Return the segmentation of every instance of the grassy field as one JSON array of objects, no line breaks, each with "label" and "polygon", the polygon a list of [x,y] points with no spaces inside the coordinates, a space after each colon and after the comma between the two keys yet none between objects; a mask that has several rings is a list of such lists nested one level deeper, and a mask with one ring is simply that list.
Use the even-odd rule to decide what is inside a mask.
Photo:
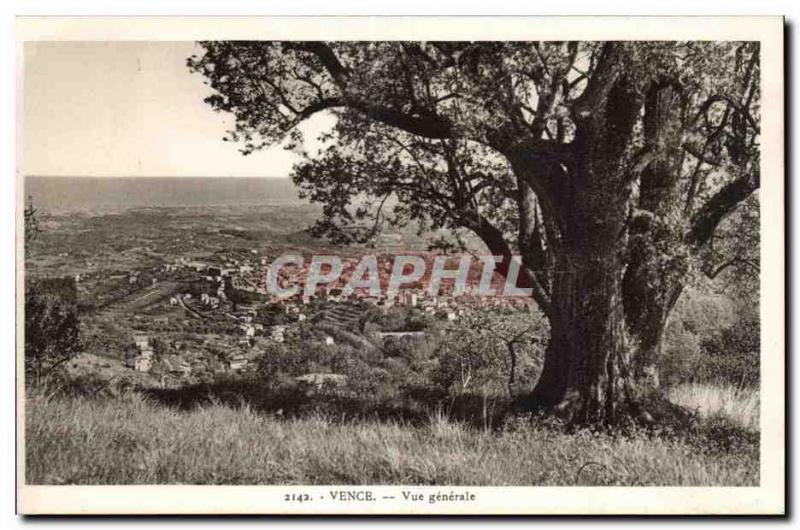
[{"label": "grassy field", "polygon": [[669,392],[669,397],[672,402],[697,411],[703,417],[723,416],[728,418],[745,429],[759,430],[759,395],[757,390],[736,387],[730,385],[726,386],[692,383],[684,383],[671,388]]},{"label": "grassy field", "polygon": [[[724,418],[710,427],[715,443],[706,443],[703,437],[613,436],[585,431],[570,434],[538,422],[510,421],[502,430],[482,430],[455,423],[440,414],[433,414],[425,426],[412,426],[390,421],[342,423],[321,415],[298,419],[283,419],[255,412],[246,406],[210,405],[185,412],[159,405],[132,391],[113,398],[55,397],[32,391],[27,398],[26,467],[27,482],[34,484],[312,484],[563,485],[649,485],[734,486],[757,485],[759,471],[757,433],[735,422],[742,420],[754,426],[753,417]],[[707,399],[702,392],[684,390],[684,401]],[[727,406],[708,411],[712,420],[737,407]],[[736,438],[737,443],[719,444],[726,436]],[[700,410],[703,403],[684,403]]]}]

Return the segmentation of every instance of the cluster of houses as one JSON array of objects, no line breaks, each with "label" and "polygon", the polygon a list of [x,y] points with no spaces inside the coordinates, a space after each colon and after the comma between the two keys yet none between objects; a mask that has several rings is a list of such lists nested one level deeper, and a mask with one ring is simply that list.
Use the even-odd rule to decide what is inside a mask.
[{"label": "cluster of houses", "polygon": [[[319,287],[312,297],[300,289],[291,297],[278,297],[267,292],[264,271],[269,269],[269,257],[246,257],[240,258],[222,258],[215,263],[184,258],[163,265],[162,270],[167,273],[186,271],[197,274],[205,285],[195,301],[207,309],[219,309],[229,298],[225,292],[231,288],[256,294],[228,315],[237,319],[237,327],[241,334],[239,340],[242,352],[228,359],[226,368],[232,371],[243,370],[252,360],[250,353],[256,336],[262,336],[280,344],[286,340],[287,325],[266,326],[256,321],[256,304],[273,304],[282,308],[286,315],[296,322],[306,321],[308,310],[304,308],[310,304],[313,298],[333,304],[343,310],[349,307],[358,308],[353,303],[364,304],[385,310],[396,306],[421,309],[426,314],[439,316],[448,320],[457,320],[467,307],[505,308],[530,311],[534,306],[529,298],[482,297],[468,286],[465,292],[455,294],[449,285],[443,285],[439,295],[432,295],[422,282],[403,288],[397,294],[375,296],[365,288],[349,292],[343,288],[344,275],[334,283]],[[138,335],[134,337],[135,351],[126,361],[129,367],[137,371],[148,372],[153,368],[154,360],[153,350],[146,336]],[[304,265],[288,265],[281,268],[278,279],[285,285],[302,284],[308,272],[308,262]],[[189,364],[178,355],[166,355],[159,359],[166,371],[178,375],[189,375],[192,370]],[[170,297],[170,305],[183,305],[194,296],[190,292]],[[356,259],[342,258],[345,270],[355,265]],[[140,280],[139,272],[130,272],[129,280],[133,283]],[[335,343],[333,337],[325,336],[324,344],[331,345]],[[336,309],[325,309],[335,319],[339,316]],[[380,272],[385,275],[389,270],[387,262]],[[253,249],[252,254],[259,254]]]},{"label": "cluster of houses", "polygon": [[142,272],[139,270],[131,270],[128,274],[128,281],[129,285],[133,285],[145,283],[146,281],[146,285],[154,285],[158,283],[158,279],[153,277],[143,278]]},{"label": "cluster of houses", "polygon": [[[533,307],[531,298],[488,297],[479,295],[468,285],[464,293],[454,294],[451,286],[442,283],[439,295],[433,295],[425,288],[424,281],[402,288],[398,294],[374,296],[367,289],[358,289],[349,293],[343,289],[350,274],[360,261],[353,257],[342,257],[343,273],[333,283],[318,287],[313,296],[334,303],[361,301],[378,308],[387,309],[396,306],[419,307],[429,314],[439,313],[449,319],[457,318],[457,312],[449,309],[467,306],[529,310]],[[298,306],[309,304],[311,297],[300,288],[292,297],[281,297],[269,292],[266,283],[271,261],[267,255],[259,258],[249,256],[239,257],[225,256],[214,262],[180,258],[174,263],[164,264],[163,271],[171,272],[183,269],[198,272],[211,286],[210,292],[201,295],[201,304],[213,309],[219,307],[226,298],[226,287],[250,294],[256,299],[268,303],[286,306],[287,314],[298,315],[298,320],[302,320]],[[304,285],[309,272],[310,260],[306,260],[302,265],[290,263],[284,265],[277,272],[278,282],[283,285]],[[380,285],[386,285],[391,271],[391,263],[387,260],[379,270]],[[250,250],[251,254],[258,255],[257,250]],[[430,255],[424,259],[433,259]]]},{"label": "cluster of houses", "polygon": [[[138,334],[133,336],[133,351],[127,356],[125,363],[127,367],[140,372],[150,372],[154,368],[155,360],[154,352],[148,336]],[[158,362],[164,373],[177,377],[185,377],[192,374],[192,365],[181,355],[170,353],[159,357]],[[228,359],[225,368],[232,371],[238,371],[247,366],[252,359],[253,355],[236,354]]]},{"label": "cluster of houses", "polygon": [[[473,305],[478,298],[464,295],[435,297],[420,289],[407,289],[392,297],[373,297],[357,292],[344,297],[340,288],[330,288],[322,294],[324,300],[339,303],[325,310],[329,319],[344,318],[337,313],[347,310],[358,312],[358,306],[347,302],[358,301],[384,308],[399,306],[419,308],[428,314],[440,315],[451,321],[464,314],[468,305]],[[256,321],[256,310],[241,307],[232,316],[238,320],[237,327],[241,334],[239,340],[239,351],[227,359],[224,369],[233,372],[244,370],[259,353],[253,348],[256,336],[262,336],[276,343],[284,343],[287,339],[288,325],[266,325]],[[149,372],[153,369],[155,361],[154,351],[147,335],[134,335],[134,347],[131,355],[126,358],[126,365],[136,371]],[[159,357],[158,362],[165,373],[178,377],[191,376],[192,366],[181,355],[166,354]],[[310,298],[302,295],[292,299],[279,301],[287,316],[292,316],[296,322],[305,320],[307,316],[302,306],[310,303]],[[495,298],[478,305],[531,310],[529,300],[518,298]],[[216,296],[204,293],[199,296],[199,303],[212,307],[219,307],[219,300],[225,296],[223,291]],[[398,336],[423,337],[425,332],[384,332],[379,334],[383,339]],[[174,305],[182,303],[180,298],[192,298],[190,293],[171,297],[170,304]],[[325,334],[321,344],[334,345],[334,338]]]},{"label": "cluster of houses", "polygon": [[[533,310],[533,303],[531,299],[524,297],[487,297],[471,294],[454,295],[450,293],[439,296],[433,296],[424,288],[404,289],[394,295],[373,296],[360,289],[346,295],[343,289],[335,287],[330,287],[326,289],[319,289],[316,296],[330,303],[362,302],[379,309],[387,310],[393,307],[400,307],[419,308],[429,315],[438,314],[450,320],[456,319],[465,307],[478,307],[498,309],[512,309],[528,311]],[[301,307],[310,303],[310,298],[300,293],[293,296],[284,298],[270,297],[267,302],[284,306],[287,315],[296,315],[298,320],[304,320],[304,316]]]},{"label": "cluster of houses", "polygon": [[126,364],[127,366],[137,371],[148,372],[152,369],[154,357],[154,352],[150,345],[149,338],[144,335],[134,335],[134,352],[126,358]]},{"label": "cluster of houses", "polygon": [[[126,358],[126,366],[140,372],[150,372],[154,364],[154,351],[152,347],[148,336],[136,334],[133,339],[134,345],[134,351]],[[187,361],[178,355],[173,354],[166,355],[159,359],[166,372],[176,375],[189,375],[191,372],[191,367]]]},{"label": "cluster of houses", "polygon": [[280,343],[284,342],[285,338],[286,326],[282,325],[275,325],[270,328],[270,338],[274,341]]},{"label": "cluster of houses", "polygon": [[[285,326],[276,326],[265,332],[263,324],[253,322],[256,315],[255,309],[242,311],[243,306],[255,308],[257,304],[269,304],[282,308],[286,315],[296,322],[307,320],[308,307],[313,298],[300,289],[291,297],[280,297],[268,294],[254,279],[257,275],[253,274],[254,267],[249,259],[238,260],[232,258],[221,264],[213,264],[203,261],[191,261],[180,258],[177,263],[164,265],[165,271],[175,271],[182,268],[189,269],[201,274],[206,284],[205,291],[199,294],[198,302],[207,309],[218,309],[227,298],[225,289],[230,287],[256,290],[258,297],[248,298],[249,302],[241,303],[233,316],[239,320],[238,326],[242,336],[239,341],[242,345],[249,342],[256,336],[265,336],[276,342],[285,342]],[[449,286],[442,285],[443,295],[433,295],[422,285],[406,288],[392,295],[375,296],[366,289],[359,289],[349,292],[337,283],[319,287],[313,297],[330,304],[347,306],[351,303],[362,303],[385,311],[396,306],[421,309],[424,313],[451,321],[457,320],[467,307],[483,307],[532,310],[532,301],[526,298],[482,297],[469,286],[463,293],[455,294]],[[292,282],[300,280],[307,270],[304,266],[290,265],[281,269],[280,273],[285,281]],[[176,296],[169,302],[175,306],[179,301]],[[268,267],[268,258],[264,257],[260,262]],[[191,293],[181,295],[185,300],[191,298]]]}]

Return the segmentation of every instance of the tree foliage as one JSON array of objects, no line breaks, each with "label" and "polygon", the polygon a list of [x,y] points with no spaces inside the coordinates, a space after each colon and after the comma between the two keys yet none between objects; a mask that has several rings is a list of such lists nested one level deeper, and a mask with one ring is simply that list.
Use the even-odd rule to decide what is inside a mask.
[{"label": "tree foliage", "polygon": [[[553,259],[550,254],[567,235],[562,211],[581,162],[581,135],[593,110],[623,76],[628,78],[624,104],[632,109],[632,132],[615,147],[612,133],[602,148],[619,151],[608,172],[625,171],[624,186],[634,188],[630,194],[620,194],[609,175],[596,176],[609,184],[594,200],[614,202],[614,196],[631,197],[627,229],[649,225],[652,216],[660,227],[647,227],[651,234],[661,230],[673,234],[664,244],[707,260],[700,269],[710,273],[740,253],[720,257],[719,238],[714,252],[696,252],[711,242],[718,224],[759,186],[759,68],[757,43],[721,42],[452,42],[204,42],[205,55],[189,59],[189,67],[205,76],[214,92],[205,100],[215,109],[232,113],[237,121],[225,139],[239,144],[244,155],[287,138],[307,159],[296,167],[294,178],[309,199],[324,204],[325,214],[315,231],[342,242],[370,240],[387,223],[403,225],[416,220],[422,228],[466,229],[480,237],[494,254],[522,253],[535,281],[538,301],[546,307]],[[325,147],[317,153],[303,153],[298,123],[322,111],[338,117],[334,129],[323,134]],[[658,196],[663,185],[654,184],[653,161],[668,158],[678,184],[674,201]],[[673,122],[667,127],[656,126],[658,111],[644,112],[647,99],[654,107],[657,93]]]}]

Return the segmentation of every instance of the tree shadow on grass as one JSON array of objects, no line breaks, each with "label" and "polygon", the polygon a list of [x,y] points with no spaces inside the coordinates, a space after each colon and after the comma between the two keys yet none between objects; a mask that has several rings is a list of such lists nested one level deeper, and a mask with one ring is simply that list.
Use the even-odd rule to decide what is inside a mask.
[{"label": "tree shadow on grass", "polygon": [[358,393],[352,390],[331,385],[314,386],[292,382],[278,385],[270,385],[260,381],[234,379],[209,383],[194,384],[178,388],[143,388],[137,389],[151,401],[180,410],[192,410],[200,407],[218,404],[235,408],[245,406],[256,412],[284,418],[300,418],[314,416],[323,416],[333,421],[345,423],[365,421],[394,422],[416,426],[429,424],[433,418],[445,417],[450,421],[463,423],[474,427],[495,429],[501,427],[506,417],[516,409],[512,399],[469,394],[454,396],[426,387],[408,387],[394,395]]}]

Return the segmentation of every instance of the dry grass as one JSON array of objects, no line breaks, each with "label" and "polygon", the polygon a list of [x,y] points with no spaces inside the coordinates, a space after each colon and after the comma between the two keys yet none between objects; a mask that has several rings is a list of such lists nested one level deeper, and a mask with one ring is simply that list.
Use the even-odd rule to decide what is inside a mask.
[{"label": "dry grass", "polygon": [[675,403],[696,411],[703,417],[708,417],[720,415],[728,418],[743,428],[755,430],[759,430],[759,407],[760,401],[758,388],[740,388],[733,386],[722,386],[694,383],[686,383],[671,388],[669,392],[669,399]]},{"label": "dry grass", "polygon": [[51,397],[33,393],[27,399],[26,476],[31,484],[318,484],[557,485],[756,485],[758,481],[758,451],[708,452],[682,440],[643,436],[626,437],[586,432],[570,433],[522,421],[498,432],[469,428],[449,420],[442,414],[433,415],[428,425],[414,427],[394,422],[360,422],[343,424],[321,416],[292,420],[274,418],[243,407],[212,405],[184,412],[150,402],[133,392],[115,398]]}]

